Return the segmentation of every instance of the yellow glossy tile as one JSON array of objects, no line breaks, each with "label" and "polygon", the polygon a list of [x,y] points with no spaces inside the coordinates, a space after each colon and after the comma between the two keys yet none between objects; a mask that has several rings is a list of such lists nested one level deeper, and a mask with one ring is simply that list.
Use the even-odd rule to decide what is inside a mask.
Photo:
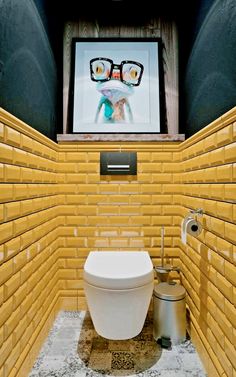
[{"label": "yellow glossy tile", "polygon": [[216,134],[214,133],[208,136],[204,139],[204,148],[206,152],[212,150],[216,148]]},{"label": "yellow glossy tile", "polygon": [[20,240],[21,244],[21,249],[25,249],[27,247],[32,244],[33,237],[33,233],[32,231],[28,231],[26,232],[20,236],[21,242]]},{"label": "yellow glossy tile", "polygon": [[[93,184],[80,184],[78,187],[78,193],[81,194],[96,194],[98,193],[98,189],[99,189],[102,185],[99,186],[99,188],[98,187],[97,185]],[[101,190],[100,192],[102,192]]]},{"label": "yellow glossy tile", "polygon": [[236,123],[235,121],[232,125],[232,131],[233,141],[235,141],[236,139]]},{"label": "yellow glossy tile", "polygon": [[79,173],[82,172],[89,174],[90,173],[98,173],[100,168],[98,163],[78,163],[78,164],[77,168]]},{"label": "yellow glossy tile", "polygon": [[77,214],[80,216],[91,216],[91,215],[93,216],[97,214],[97,206],[93,205],[78,205],[77,208]]},{"label": "yellow glossy tile", "polygon": [[25,298],[27,294],[27,283],[24,283],[16,290],[13,296],[13,307],[14,311],[17,307],[19,307],[21,303],[22,303]]},{"label": "yellow glossy tile", "polygon": [[7,339],[6,339],[2,346],[1,351],[1,361],[3,364],[8,357],[11,352],[12,348],[12,335]]},{"label": "yellow glossy tile", "polygon": [[[99,204],[103,204],[107,202],[108,203],[116,205],[124,205],[128,204],[131,197],[131,196],[125,194],[123,195],[114,195],[106,196],[108,195],[103,195],[101,199],[103,200],[99,200]],[[136,197],[137,197],[137,195],[133,196]]]},{"label": "yellow glossy tile", "polygon": [[139,195],[132,195],[128,196],[128,195],[124,197],[126,198],[128,202],[130,202],[131,206],[133,204],[143,205],[141,204],[147,204],[151,203],[151,197],[152,199],[151,195],[141,195],[137,194]]},{"label": "yellow glossy tile", "polygon": [[149,152],[139,152],[138,151],[137,156],[138,163],[143,162],[147,162],[151,163],[149,162],[153,161],[153,154],[152,154]]},{"label": "yellow glossy tile", "polygon": [[225,182],[227,183],[232,181],[232,165],[226,165],[215,168],[217,169],[217,181],[220,182]]},{"label": "yellow glossy tile", "polygon": [[60,163],[58,167],[58,171],[60,172],[69,173],[76,173],[77,171],[77,164],[75,163],[70,163],[64,162],[66,163]]},{"label": "yellow glossy tile", "polygon": [[100,174],[96,173],[98,174],[89,173],[88,175],[87,173],[87,183],[89,184],[94,183],[98,183],[96,184],[100,183]]},{"label": "yellow glossy tile", "polygon": [[217,146],[225,145],[230,143],[232,140],[232,125],[230,125],[223,128],[216,133],[217,142]]},{"label": "yellow glossy tile", "polygon": [[211,251],[211,254],[210,261],[213,266],[217,271],[223,275],[224,275],[224,273],[225,259],[220,255],[213,251]]},{"label": "yellow glossy tile", "polygon": [[180,164],[172,163],[167,163],[163,162],[162,165],[162,170],[160,170],[164,173],[176,173],[181,171],[181,166]]},{"label": "yellow glossy tile", "polygon": [[215,199],[220,200],[224,199],[224,187],[226,187],[222,184],[212,184],[209,186],[210,190],[209,189],[211,199]]},{"label": "yellow glossy tile", "polygon": [[4,220],[4,205],[2,204],[0,204],[0,222],[1,224]]},{"label": "yellow glossy tile", "polygon": [[98,152],[88,152],[87,155],[88,162],[99,162],[100,160],[100,153]]},{"label": "yellow glossy tile", "polygon": [[86,224],[87,222],[87,217],[85,216],[66,216],[66,224],[69,225],[74,225],[81,226]]},{"label": "yellow glossy tile", "polygon": [[236,182],[236,163],[232,165],[233,171],[233,182]]},{"label": "yellow glossy tile", "polygon": [[236,244],[236,225],[226,222],[225,223],[225,239],[230,242],[234,244]]},{"label": "yellow glossy tile", "polygon": [[5,301],[12,296],[13,293],[19,288],[20,284],[20,272],[19,272],[15,274],[12,277],[4,283],[4,295]]},{"label": "yellow glossy tile", "polygon": [[142,205],[140,209],[140,213],[143,215],[156,215],[161,214],[162,208],[160,205],[153,205],[149,204],[151,205]]},{"label": "yellow glossy tile", "polygon": [[217,202],[213,200],[205,200],[203,201],[203,205],[204,213],[206,213],[207,215],[211,215],[215,217],[216,217],[217,213]]},{"label": "yellow glossy tile", "polygon": [[[130,219],[129,216],[111,216],[108,218],[106,217],[105,219],[103,216],[102,220],[101,225],[105,224],[109,224],[112,226],[126,226],[131,225],[132,227],[133,223],[134,225],[133,220],[137,218],[137,216],[135,216]],[[100,223],[99,221],[98,224]]]},{"label": "yellow glossy tile", "polygon": [[221,238],[217,237],[217,252],[224,257],[231,261],[232,259],[232,244],[226,241]]},{"label": "yellow glossy tile", "polygon": [[109,244],[108,246],[116,248],[123,248],[121,247],[127,248],[129,246],[129,242],[127,238],[112,238],[110,239],[109,240]]},{"label": "yellow glossy tile", "polygon": [[14,146],[18,146],[19,148],[21,141],[21,134],[17,131],[7,126],[5,128],[5,139],[6,143]]},{"label": "yellow glossy tile", "polygon": [[36,181],[41,181],[41,179],[39,175],[34,169],[26,168],[21,168],[21,181],[25,183],[30,183]]},{"label": "yellow glossy tile", "polygon": [[13,220],[11,219],[16,218],[20,216],[21,212],[21,207],[20,202],[11,202],[13,203],[8,203],[4,205],[5,207],[5,215],[6,221]]},{"label": "yellow glossy tile", "polygon": [[236,184],[225,184],[225,200],[228,201],[235,202],[236,200]]},{"label": "yellow glossy tile", "polygon": [[139,164],[139,171],[143,173],[156,173],[161,172],[162,165],[160,164],[162,163],[144,163],[144,162]]},{"label": "yellow glossy tile", "polygon": [[2,123],[0,121],[0,140],[3,141],[4,139],[4,134],[5,128],[6,126]]},{"label": "yellow glossy tile", "polygon": [[214,217],[208,217],[208,220],[206,224],[209,230],[214,233],[218,235],[222,238],[224,238],[225,230],[225,222],[221,220]]},{"label": "yellow glossy tile", "polygon": [[5,175],[5,181],[7,182],[11,182],[15,183],[16,182],[20,182],[21,180],[21,169],[23,169],[16,166],[10,165],[5,165],[5,172],[4,177]]},{"label": "yellow glossy tile", "polygon": [[0,164],[0,182],[4,182],[4,164]]},{"label": "yellow glossy tile", "polygon": [[171,204],[172,202],[172,195],[152,195],[151,198],[151,202],[149,199],[148,203],[157,204]]},{"label": "yellow glossy tile", "polygon": [[32,152],[34,148],[34,140],[33,140],[27,136],[23,134],[21,136],[22,145],[22,149],[25,150],[30,151]]},{"label": "yellow glossy tile", "polygon": [[162,192],[162,185],[160,184],[154,184],[156,185],[150,184],[141,184],[140,187],[140,193],[143,194],[161,194]]},{"label": "yellow glossy tile", "polygon": [[236,142],[235,142],[231,144],[230,144],[225,147],[225,162],[228,163],[232,163],[236,161]]},{"label": "yellow glossy tile", "polygon": [[227,357],[231,365],[236,369],[236,351],[234,346],[226,337],[225,340],[225,345],[224,350]]},{"label": "yellow glossy tile", "polygon": [[219,202],[217,202],[217,215],[218,217],[223,219],[227,221],[232,221],[232,220],[233,212],[232,214],[233,209],[233,205],[229,203]]},{"label": "yellow glossy tile", "polygon": [[174,205],[167,205],[162,207],[162,215],[181,215],[182,208],[180,206]]},{"label": "yellow glossy tile", "polygon": [[144,185],[135,184],[129,183],[131,184],[121,184],[120,187],[120,194],[139,194],[140,192],[140,187],[143,187]]},{"label": "yellow glossy tile", "polygon": [[197,176],[197,181],[202,182],[216,182],[218,177],[217,174],[217,169],[219,168],[213,167],[211,168],[207,168],[203,170],[200,170]]},{"label": "yellow glossy tile", "polygon": [[4,328],[5,338],[9,337],[9,336],[13,331],[18,324],[20,320],[20,308],[19,308],[13,312],[10,317],[5,323]]},{"label": "yellow glossy tile", "polygon": [[13,223],[11,222],[7,222],[9,223],[1,224],[0,227],[0,244],[5,242],[10,239],[13,235]]},{"label": "yellow glossy tile", "polygon": [[172,183],[172,174],[164,173],[166,174],[161,173],[163,174],[152,174],[152,182],[155,183]]},{"label": "yellow glossy tile", "polygon": [[139,238],[135,237],[131,237],[129,241],[129,247],[134,248],[146,248],[144,249],[151,247],[151,239],[148,237],[141,237]]},{"label": "yellow glossy tile", "polygon": [[4,258],[6,260],[12,257],[18,253],[21,247],[21,242],[20,237],[16,237],[5,243]]},{"label": "yellow glossy tile", "polygon": [[172,225],[172,217],[170,216],[152,216],[152,222],[146,225]]},{"label": "yellow glossy tile", "polygon": [[144,207],[141,207],[141,209],[139,205],[134,206],[136,205],[131,206],[127,205],[125,206],[120,206],[120,215],[130,215],[134,216],[135,215],[139,215],[143,214],[142,212],[142,208]]},{"label": "yellow glossy tile", "polygon": [[25,200],[21,201],[21,215],[23,216],[31,213],[32,212],[33,202],[32,200]]},{"label": "yellow glossy tile", "polygon": [[[169,162],[173,160],[173,153],[171,152],[152,152],[152,161],[155,162]],[[176,155],[175,153],[175,157],[177,157]]]},{"label": "yellow glossy tile", "polygon": [[163,184],[162,187],[162,194],[180,194],[182,191],[182,189],[180,185],[170,184],[166,185],[168,184]]},{"label": "yellow glossy tile", "polygon": [[27,262],[27,251],[26,250],[19,252],[13,259],[14,273],[20,270]]},{"label": "yellow glossy tile", "polygon": [[234,264],[227,261],[225,261],[225,275],[226,279],[231,282],[235,287],[236,285],[236,281],[235,266]]},{"label": "yellow glossy tile", "polygon": [[87,196],[85,195],[78,195],[74,194],[76,195],[66,195],[65,201],[66,199],[66,204],[85,204],[87,200]]},{"label": "yellow glossy tile", "polygon": [[231,322],[232,326],[236,329],[236,322],[235,309],[234,305],[230,303],[226,298],[225,301],[225,314],[228,320]]},{"label": "yellow glossy tile", "polygon": [[212,151],[207,155],[203,155],[205,158],[205,160],[208,160],[208,157],[210,160],[210,164],[213,166],[221,165],[224,164],[225,155],[224,151],[224,147],[220,147],[222,148],[218,148]]},{"label": "yellow glossy tile", "polygon": [[113,198],[113,196],[109,196],[104,194],[103,195],[99,194],[101,195],[97,194],[99,195],[88,195],[87,198],[87,203],[90,204],[99,204],[97,205],[107,203]]},{"label": "yellow glossy tile", "polygon": [[116,237],[120,235],[120,232],[118,228],[114,227],[98,227],[100,228],[95,228],[94,236],[107,237]]},{"label": "yellow glossy tile", "polygon": [[228,339],[229,340],[232,342],[233,335],[232,332],[232,326],[230,322],[222,311],[218,308],[217,309],[217,321],[221,329]]},{"label": "yellow glossy tile", "polygon": [[63,157],[63,161],[74,162],[86,162],[87,160],[87,153],[79,152],[65,152],[67,153],[63,156],[60,157]]},{"label": "yellow glossy tile", "polygon": [[140,173],[138,171],[137,180],[140,183],[149,183],[153,182],[153,176],[152,174]]},{"label": "yellow glossy tile", "polygon": [[136,237],[144,235],[142,231],[141,230],[141,229],[145,229],[147,227],[142,228],[136,227],[123,227],[125,228],[121,228],[119,232],[120,234],[120,236],[125,237]]},{"label": "yellow glossy tile", "polygon": [[8,163],[12,163],[13,161],[13,148],[10,146],[6,144],[0,143],[0,161],[3,162]]},{"label": "yellow glossy tile", "polygon": [[[14,220],[14,234],[15,236],[20,234],[28,230],[29,225],[27,217],[24,217],[20,218],[16,220]],[[31,221],[30,224],[32,224]]]},{"label": "yellow glossy tile", "polygon": [[30,160],[31,160],[31,155],[29,159],[29,157],[28,153],[17,148],[13,148],[13,158],[14,164],[23,166],[27,166],[28,165]]},{"label": "yellow glossy tile", "polygon": [[[200,168],[208,167],[209,165],[213,165],[217,164],[216,161],[217,160],[219,159],[219,156],[212,158],[212,162],[210,157],[210,161],[209,159],[209,155],[207,154],[203,154],[196,157],[196,159],[197,163]],[[212,151],[211,153],[213,153]],[[222,157],[221,155],[220,157]]]}]

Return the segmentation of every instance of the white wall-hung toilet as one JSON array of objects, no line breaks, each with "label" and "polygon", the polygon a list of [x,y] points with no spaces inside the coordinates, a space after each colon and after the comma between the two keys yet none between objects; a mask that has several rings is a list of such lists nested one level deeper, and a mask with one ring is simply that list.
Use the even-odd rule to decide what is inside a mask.
[{"label": "white wall-hung toilet", "polygon": [[153,271],[153,266],[148,252],[132,252],[118,251],[110,252],[94,251],[89,253],[84,266],[84,288],[88,306],[94,326],[98,334],[108,339],[120,340],[133,338],[141,332],[148,310],[153,291],[154,276]]}]

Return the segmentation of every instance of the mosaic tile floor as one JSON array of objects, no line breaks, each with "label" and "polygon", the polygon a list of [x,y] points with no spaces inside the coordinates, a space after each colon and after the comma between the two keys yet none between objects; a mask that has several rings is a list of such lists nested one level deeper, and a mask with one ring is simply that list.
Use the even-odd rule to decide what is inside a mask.
[{"label": "mosaic tile floor", "polygon": [[56,319],[47,339],[45,342],[32,370],[29,377],[73,377],[126,376],[149,377],[206,377],[202,364],[192,344],[189,340],[178,346],[174,346],[169,350],[163,349],[153,340],[152,333],[152,320],[148,315],[142,332],[136,337],[132,339],[123,341],[113,341],[105,339],[98,335],[94,329],[91,319],[88,312],[80,311],[82,312],[60,312]]}]

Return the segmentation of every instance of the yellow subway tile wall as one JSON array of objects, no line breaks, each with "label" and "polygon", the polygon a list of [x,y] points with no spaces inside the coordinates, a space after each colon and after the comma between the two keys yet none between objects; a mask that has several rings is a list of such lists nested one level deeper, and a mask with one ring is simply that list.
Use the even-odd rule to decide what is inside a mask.
[{"label": "yellow subway tile wall", "polygon": [[[179,208],[175,196],[179,194],[179,188],[173,181],[173,177],[178,171],[179,163],[175,155],[178,143],[157,144],[151,143],[147,145],[142,143],[124,144],[117,143],[112,145],[104,143],[64,143],[59,145],[60,177],[61,181],[60,192],[65,198],[64,204],[61,208],[61,215],[65,215],[65,225],[61,229],[60,233],[62,245],[58,251],[62,268],[59,273],[60,287],[65,297],[77,297],[80,307],[85,307],[85,301],[82,280],[83,266],[90,250],[148,250],[155,265],[160,263],[161,226],[164,225],[166,230],[165,245],[166,256],[170,262],[179,265],[179,246],[177,242],[179,235],[179,227],[175,219],[179,212]],[[137,151],[138,167],[138,172],[136,176],[100,176],[100,154],[101,150],[126,151]],[[68,302],[69,308],[76,309],[76,300]]]},{"label": "yellow subway tile wall", "polygon": [[235,110],[230,112],[191,138],[182,143],[181,147],[183,159],[182,163],[182,193],[180,201],[183,211],[182,215],[187,214],[190,209],[202,208],[204,212],[201,222],[203,226],[203,232],[197,239],[190,236],[187,237],[187,245],[180,244],[181,252],[180,256],[183,274],[182,279],[188,293],[187,302],[190,312],[191,335],[201,354],[207,370],[210,377],[223,376],[232,377],[236,375],[236,340],[235,336],[236,318],[236,235],[236,182],[233,170],[236,159],[236,133]]},{"label": "yellow subway tile wall", "polygon": [[58,192],[57,176],[58,172],[58,146],[41,135],[4,111],[1,115],[0,132],[0,164],[1,168],[0,209],[0,328],[0,375],[4,377],[13,376],[26,376],[54,319],[59,289],[57,276],[58,266],[58,232],[61,224],[59,207],[62,198]]},{"label": "yellow subway tile wall", "polygon": [[[0,377],[26,376],[34,361],[58,310],[78,310],[86,308],[82,279],[83,265],[90,250],[148,250],[154,264],[160,264],[160,227],[165,225],[165,253],[167,260],[182,269],[181,280],[187,291],[187,303],[189,314],[189,329],[210,377],[236,377],[235,353],[236,335],[235,307],[236,303],[235,273],[236,253],[236,205],[236,108],[227,113],[183,143],[161,142],[118,143],[68,142],[56,144],[4,111],[0,109],[0,177],[1,181],[0,202]],[[137,151],[138,163],[138,176],[100,176],[100,151],[121,151]],[[180,240],[180,223],[190,209],[203,208],[204,214],[202,219],[203,231],[198,239],[188,236],[186,247]]]}]

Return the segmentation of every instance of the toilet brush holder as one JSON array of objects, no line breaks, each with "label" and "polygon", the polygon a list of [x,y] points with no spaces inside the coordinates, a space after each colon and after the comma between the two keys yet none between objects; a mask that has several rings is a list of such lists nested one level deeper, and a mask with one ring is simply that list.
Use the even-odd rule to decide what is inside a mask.
[{"label": "toilet brush holder", "polygon": [[167,265],[163,266],[154,266],[154,269],[157,275],[159,282],[168,282],[169,280],[169,276],[170,272],[176,271],[176,272],[180,273],[180,269],[171,265]]}]

